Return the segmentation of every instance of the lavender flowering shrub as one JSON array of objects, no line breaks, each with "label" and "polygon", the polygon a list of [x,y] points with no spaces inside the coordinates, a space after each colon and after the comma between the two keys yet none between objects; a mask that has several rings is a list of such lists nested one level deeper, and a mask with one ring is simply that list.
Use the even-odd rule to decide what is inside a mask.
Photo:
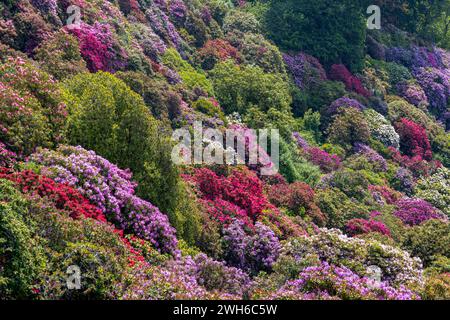
[{"label": "lavender flowering shrub", "polygon": [[92,151],[87,151],[81,147],[61,146],[55,151],[40,149],[30,157],[31,161],[43,166],[42,173],[52,178],[59,183],[65,183],[77,189],[95,205],[103,211],[109,220],[119,228],[135,234],[142,238],[150,241],[162,252],[175,253],[177,242],[174,229],[170,226],[168,217],[160,212],[158,208],[134,195],[136,184],[131,180],[132,176],[131,172],[119,168],[103,158],[97,155]]},{"label": "lavender flowering shrub", "polygon": [[418,295],[412,291],[402,286],[398,288],[394,288],[384,281],[379,281],[366,277],[361,277],[348,268],[331,265],[326,262],[322,262],[318,265],[305,268],[299,275],[297,279],[289,281],[279,289],[276,293],[272,294],[270,298],[275,299],[299,299],[306,295],[315,300],[329,299],[360,300],[370,299],[375,300],[410,300],[421,299]]},{"label": "lavender flowering shrub", "polygon": [[259,222],[255,223],[255,230],[253,235],[248,235],[242,222],[236,220],[223,230],[225,246],[225,260],[230,264],[246,271],[252,274],[256,274],[261,270],[271,270],[272,266],[278,258],[280,248],[280,244],[278,239],[270,228]]},{"label": "lavender flowering shrub", "polygon": [[321,229],[318,234],[308,237],[295,238],[288,241],[282,247],[279,260],[281,263],[287,259],[292,260],[294,264],[301,264],[306,259],[310,260],[315,259],[322,261],[341,267],[347,267],[360,276],[367,276],[367,267],[377,265],[382,271],[381,280],[390,286],[397,288],[403,286],[411,290],[419,290],[423,285],[422,265],[420,259],[411,257],[407,252],[400,249],[382,244],[374,240],[365,240],[357,238],[352,238],[345,235],[340,231],[335,229]]}]

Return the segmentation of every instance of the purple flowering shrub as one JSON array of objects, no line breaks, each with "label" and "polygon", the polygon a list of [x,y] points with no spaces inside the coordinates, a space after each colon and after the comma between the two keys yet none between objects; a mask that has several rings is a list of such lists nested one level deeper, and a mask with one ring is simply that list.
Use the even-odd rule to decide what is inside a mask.
[{"label": "purple flowering shrub", "polygon": [[441,212],[426,201],[421,199],[408,198],[400,200],[396,203],[397,209],[394,213],[394,215],[401,219],[405,224],[413,226],[418,225],[425,221],[432,219],[444,219],[447,217],[441,213]]},{"label": "purple flowering shrub", "polygon": [[6,167],[6,168],[10,167],[15,163],[17,159],[17,155],[13,152],[7,149],[4,143],[0,141],[0,167]]},{"label": "purple flowering shrub", "polygon": [[323,81],[327,80],[327,76],[325,70],[317,59],[311,56],[304,53],[300,53],[296,54],[283,54],[283,58],[288,70],[292,76],[296,85],[301,89],[306,89],[311,88]]},{"label": "purple flowering shrub", "polygon": [[420,68],[415,72],[415,76],[418,82],[425,92],[429,102],[430,106],[430,110],[440,117],[444,112],[446,112],[450,97],[450,70],[442,70],[435,68]]},{"label": "purple flowering shrub", "polygon": [[119,228],[132,233],[151,242],[155,247],[163,252],[175,253],[177,242],[174,229],[170,226],[168,217],[160,212],[158,208],[134,195],[136,185],[131,179],[132,175],[130,171],[120,169],[105,159],[97,155],[92,151],[88,151],[80,147],[61,146],[55,151],[41,149],[30,157],[31,161],[43,166],[42,173],[52,178],[59,183],[65,183],[77,189],[95,205],[103,211],[109,220]]},{"label": "purple flowering shrub", "polygon": [[[423,284],[422,265],[420,259],[411,257],[407,252],[395,247],[382,244],[376,240],[355,238],[349,237],[345,235],[340,231],[335,229],[320,229],[318,233],[307,237],[292,238],[283,244],[278,261],[284,264],[288,262],[297,268],[302,266],[305,261],[323,261],[339,267],[345,267],[350,269],[361,277],[367,276],[367,267],[375,265],[381,269],[381,281],[385,281],[387,285],[397,288],[404,286],[409,289],[414,290],[421,288]],[[274,269],[279,270],[280,265],[275,264]]]},{"label": "purple flowering shrub", "polygon": [[271,297],[275,299],[301,299],[305,296],[311,299],[318,300],[331,299],[354,300],[364,300],[368,299],[377,300],[411,300],[420,299],[418,295],[410,290],[402,286],[395,288],[383,281],[379,282],[369,278],[360,276],[348,268],[331,265],[323,261],[320,265],[305,268],[299,275],[297,279],[289,281],[274,294]]},{"label": "purple flowering shrub", "polygon": [[231,265],[247,271],[252,274],[256,274],[262,270],[270,271],[277,258],[281,247],[278,239],[270,228],[256,221],[254,232],[248,235],[242,222],[236,220],[223,230],[223,236],[225,251],[225,260]]}]

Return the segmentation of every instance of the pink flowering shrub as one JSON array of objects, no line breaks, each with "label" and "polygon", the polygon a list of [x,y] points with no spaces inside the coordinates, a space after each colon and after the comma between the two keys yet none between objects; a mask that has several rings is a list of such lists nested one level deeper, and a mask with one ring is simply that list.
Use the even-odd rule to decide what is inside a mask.
[{"label": "pink flowering shrub", "polygon": [[0,167],[4,167],[8,168],[10,167],[16,162],[17,156],[15,153],[7,149],[4,143],[0,141]]},{"label": "pink flowering shrub", "polygon": [[441,212],[426,201],[421,199],[408,198],[400,200],[396,203],[397,209],[394,213],[394,215],[401,219],[404,223],[411,226],[418,225],[425,221],[432,219],[445,219],[445,216]]},{"label": "pink flowering shrub", "polygon": [[21,58],[8,58],[6,62],[0,65],[0,139],[10,146],[12,151],[28,155],[38,146],[51,146],[64,140],[64,127],[67,114],[65,105],[61,102],[60,90],[54,80],[47,74]]},{"label": "pink flowering shrub", "polygon": [[329,77],[331,80],[343,82],[345,86],[348,91],[353,91],[362,96],[367,97],[371,96],[370,92],[364,88],[360,79],[353,75],[351,73],[344,65],[340,64],[333,64],[329,73]]},{"label": "pink flowering shrub", "polygon": [[345,229],[347,234],[351,236],[355,236],[359,235],[373,232],[377,232],[384,235],[390,236],[390,231],[387,226],[383,223],[378,221],[373,220],[357,219],[352,219],[347,222]]},{"label": "pink flowering shrub", "polygon": [[338,169],[341,165],[341,161],[340,157],[334,154],[330,154],[323,150],[318,147],[311,147],[306,149],[306,156],[309,161],[316,165],[320,167],[323,172],[329,173]]},{"label": "pink flowering shrub", "polygon": [[103,71],[114,72],[125,68],[127,56],[126,52],[116,43],[110,25],[96,22],[93,26],[83,23],[78,27],[72,27],[67,30],[78,38],[81,53],[87,64],[87,66],[91,72]]}]

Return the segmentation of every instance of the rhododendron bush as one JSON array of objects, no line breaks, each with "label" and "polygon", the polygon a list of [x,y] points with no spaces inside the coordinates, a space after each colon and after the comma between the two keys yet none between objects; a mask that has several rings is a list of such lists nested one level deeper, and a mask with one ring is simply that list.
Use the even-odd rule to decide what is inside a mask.
[{"label": "rhododendron bush", "polygon": [[[450,46],[446,24],[449,1],[374,1],[382,10],[382,29],[373,29],[365,7],[353,1],[303,0],[116,0],[9,0],[0,2],[0,300],[208,299],[213,300],[387,300],[450,299],[449,261],[450,173]],[[81,289],[71,290],[65,281],[74,266],[81,268]],[[197,154],[193,162],[178,163],[180,142]],[[207,161],[207,154],[218,160],[222,152],[229,163]],[[245,146],[242,159],[235,153]],[[201,162],[197,156],[202,146]]]}]

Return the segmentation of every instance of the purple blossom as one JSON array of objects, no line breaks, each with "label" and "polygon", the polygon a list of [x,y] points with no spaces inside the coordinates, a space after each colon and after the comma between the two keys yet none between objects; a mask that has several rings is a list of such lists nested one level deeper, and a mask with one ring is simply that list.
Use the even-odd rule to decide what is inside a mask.
[{"label": "purple blossom", "polygon": [[118,228],[137,235],[141,238],[148,240],[158,249],[162,252],[176,253],[177,242],[175,234],[175,229],[170,226],[168,217],[160,212],[158,208],[134,195],[136,183],[132,182],[132,173],[127,170],[123,170],[98,155],[93,151],[87,151],[81,147],[61,146],[55,151],[41,149],[30,157],[30,160],[44,166],[42,173],[52,178],[59,183],[65,183],[77,189],[104,213],[109,221],[113,222]]},{"label": "purple blossom", "polygon": [[408,198],[400,200],[396,203],[397,209],[394,213],[394,215],[401,219],[404,223],[412,226],[421,224],[423,222],[432,219],[445,219],[445,216],[441,212],[426,201],[421,199]]}]

